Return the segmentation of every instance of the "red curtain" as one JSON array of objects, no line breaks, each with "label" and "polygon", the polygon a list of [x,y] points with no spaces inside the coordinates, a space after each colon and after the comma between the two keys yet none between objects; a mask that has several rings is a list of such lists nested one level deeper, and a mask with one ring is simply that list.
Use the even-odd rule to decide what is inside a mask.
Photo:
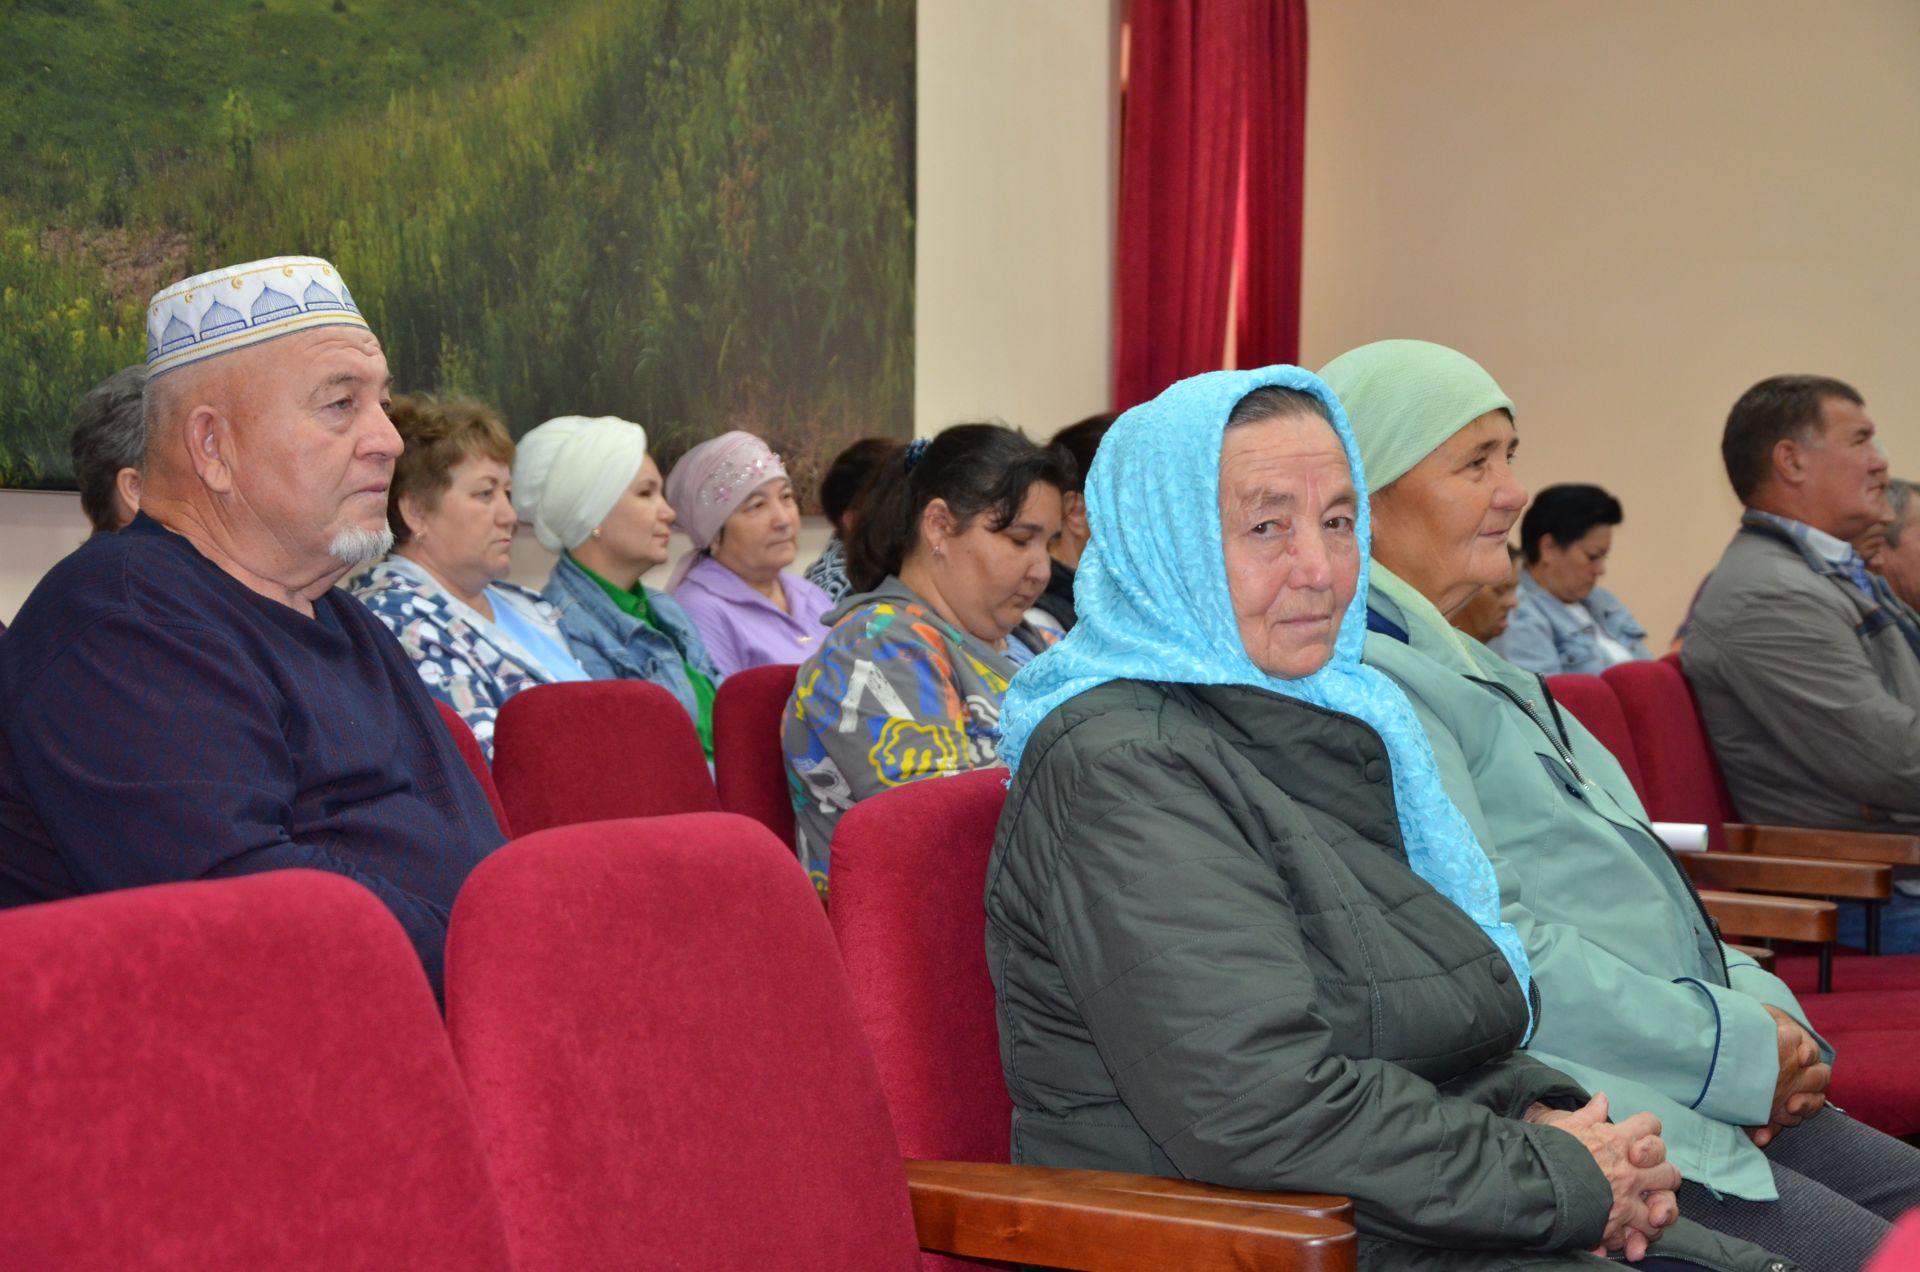
[{"label": "red curtain", "polygon": [[1263,73],[1253,73],[1247,81],[1246,116],[1247,147],[1242,193],[1247,229],[1240,265],[1236,341],[1237,364],[1243,368],[1295,362],[1299,358],[1307,53],[1306,0],[1253,0],[1249,46]]},{"label": "red curtain", "polygon": [[[1151,397],[1176,379],[1222,366],[1236,249],[1241,253],[1235,337],[1241,366],[1297,358],[1306,48],[1305,0],[1133,0],[1129,16],[1129,49],[1123,125],[1116,289],[1115,407],[1123,409]],[[1236,244],[1236,224],[1244,215],[1244,230]]]}]

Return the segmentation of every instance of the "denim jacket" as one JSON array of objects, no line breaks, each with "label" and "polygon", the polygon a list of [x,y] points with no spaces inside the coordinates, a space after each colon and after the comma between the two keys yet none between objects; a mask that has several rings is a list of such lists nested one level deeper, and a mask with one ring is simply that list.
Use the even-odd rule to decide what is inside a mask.
[{"label": "denim jacket", "polygon": [[[502,631],[454,599],[407,559],[393,556],[373,564],[348,581],[349,590],[390,629],[406,651],[432,696],[454,708],[471,728],[488,759],[492,759],[494,720],[504,700],[524,689],[553,681],[553,675]],[[502,581],[488,585],[490,590],[509,595],[530,618],[552,624],[553,609],[532,590]]]},{"label": "denim jacket", "polygon": [[669,689],[697,721],[698,703],[683,663],[689,663],[717,685],[722,678],[692,622],[680,605],[665,593],[647,587],[646,598],[659,627],[654,628],[622,611],[597,582],[563,553],[542,595],[556,612],[560,631],[583,668],[595,679],[643,679]]},{"label": "denim jacket", "polygon": [[1502,657],[1520,668],[1540,675],[1573,674],[1598,674],[1611,665],[1595,640],[1596,629],[1632,652],[1637,660],[1653,657],[1643,642],[1647,632],[1616,596],[1597,586],[1586,599],[1571,606],[1558,600],[1524,570],[1520,573],[1517,604],[1506,633],[1489,644]]}]

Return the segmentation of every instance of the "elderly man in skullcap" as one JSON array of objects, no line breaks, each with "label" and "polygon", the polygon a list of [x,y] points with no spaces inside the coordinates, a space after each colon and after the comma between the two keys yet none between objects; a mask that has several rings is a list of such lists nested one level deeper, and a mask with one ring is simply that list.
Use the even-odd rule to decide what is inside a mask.
[{"label": "elderly man in skullcap", "polygon": [[51,570],[29,598],[0,649],[0,907],[135,886],[304,867],[346,875],[372,890],[403,923],[437,991],[449,910],[464,878],[502,839],[485,797],[462,761],[406,655],[387,630],[335,581],[388,549],[387,491],[401,442],[387,415],[387,360],[336,270],[320,259],[287,256],[201,274],[157,293],[148,314],[147,447],[140,512],[119,535],[98,536]]}]

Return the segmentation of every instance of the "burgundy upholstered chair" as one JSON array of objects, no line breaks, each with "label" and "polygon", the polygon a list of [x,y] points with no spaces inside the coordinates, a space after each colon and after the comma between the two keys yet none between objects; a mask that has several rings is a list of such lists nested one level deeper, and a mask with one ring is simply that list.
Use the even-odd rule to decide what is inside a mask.
[{"label": "burgundy upholstered chair", "polygon": [[[1867,950],[1876,954],[1879,948],[1879,907],[1892,892],[1891,865],[1920,865],[1920,837],[1809,828],[1742,824],[1716,760],[1696,699],[1676,657],[1670,655],[1659,660],[1622,663],[1608,669],[1602,678],[1618,697],[1640,755],[1647,785],[1643,792],[1649,815],[1660,820],[1707,823],[1711,848],[1781,858],[1798,858],[1829,864],[1836,879],[1827,894],[1864,901],[1867,908]],[[1906,975],[1920,986],[1920,968]],[[1878,866],[1890,868],[1884,881],[1878,875]],[[1828,973],[1823,966],[1820,983],[1824,989]]]},{"label": "burgundy upholstered chair", "polygon": [[1599,675],[1563,674],[1546,677],[1547,688],[1554,700],[1583,724],[1620,764],[1637,793],[1646,801],[1646,782],[1632,734],[1618,699],[1610,686]]},{"label": "burgundy upholstered chair", "polygon": [[570,826],[525,836],[478,866],[455,905],[447,962],[448,1023],[505,1211],[509,1243],[521,1271],[621,1266],[912,1270],[918,1245],[1068,1267],[1352,1268],[1353,1238],[1347,1224],[1232,1203],[1217,1205],[1129,1192],[1137,1177],[903,1161],[837,951],[812,885],[794,855],[757,823],[728,813]]},{"label": "burgundy upholstered chair", "polygon": [[[983,897],[995,830],[1006,797],[1004,769],[991,769],[908,784],[862,802],[842,816],[833,840],[829,918],[905,1155],[995,1163],[1009,1161],[1012,1106],[1002,1074],[994,992],[986,961]],[[1270,1194],[1267,1202],[1307,1214],[1347,1218],[1352,1209],[1343,1197]],[[928,1268],[964,1266],[951,1260],[928,1258]]]},{"label": "burgundy upholstered chair", "polygon": [[756,667],[727,677],[719,687],[714,706],[715,779],[722,809],[755,818],[789,846],[795,843],[795,816],[781,732],[785,712],[799,667],[791,663]]},{"label": "burgundy upholstered chair", "polygon": [[661,686],[638,680],[602,680],[539,685],[516,694],[504,703],[495,722],[493,777],[516,834],[523,835],[556,826],[600,820],[719,810],[718,799],[693,720],[673,694]]},{"label": "burgundy upholstered chair", "polygon": [[1622,663],[1608,669],[1601,680],[1613,691],[1641,759],[1644,778],[1641,794],[1651,816],[1662,821],[1706,823],[1712,849],[1726,848],[1725,825],[1740,820],[1713,754],[1691,690],[1677,666],[1665,659]]},{"label": "burgundy upholstered chair", "polygon": [[485,755],[476,737],[459,713],[446,703],[435,699],[435,704],[442,720],[467,766],[481,786],[492,809],[502,834],[509,839],[513,834],[508,817]]},{"label": "burgundy upholstered chair", "polygon": [[0,1267],[77,1269],[340,1268],[508,1269],[504,1226],[468,1102],[428,982],[402,929],[371,892],[340,876],[294,869],[225,880],[146,887],[0,912],[0,1145]]}]

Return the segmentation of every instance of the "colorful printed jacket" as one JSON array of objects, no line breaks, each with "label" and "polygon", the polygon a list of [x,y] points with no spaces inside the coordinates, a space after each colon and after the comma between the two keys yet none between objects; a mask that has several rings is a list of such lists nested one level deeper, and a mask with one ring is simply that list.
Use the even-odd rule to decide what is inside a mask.
[{"label": "colorful printed jacket", "polygon": [[[784,719],[782,737],[787,759],[800,857],[820,892],[827,890],[831,836],[841,814],[858,801],[908,782],[999,765],[1000,708],[1016,663],[946,621],[895,577],[889,577],[873,592],[850,596],[827,618],[833,625],[818,652],[801,667]],[[1053,639],[1023,624],[1009,638],[1038,651]]]},{"label": "colorful printed jacket", "polygon": [[[403,557],[388,557],[349,579],[346,586],[396,635],[432,696],[454,708],[469,725],[490,762],[492,757],[494,720],[503,701],[527,687],[552,682],[553,676],[500,629],[446,593],[424,572]],[[517,603],[522,614],[554,628],[555,639],[564,647],[553,607],[532,590],[503,581],[489,585],[489,591]]]}]

